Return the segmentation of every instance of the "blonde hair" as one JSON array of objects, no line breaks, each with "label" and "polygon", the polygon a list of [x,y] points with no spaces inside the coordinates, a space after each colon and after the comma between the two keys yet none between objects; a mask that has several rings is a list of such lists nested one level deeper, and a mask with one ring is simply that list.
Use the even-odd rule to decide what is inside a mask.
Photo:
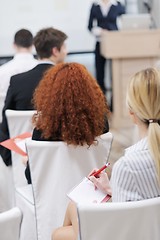
[{"label": "blonde hair", "polygon": [[160,120],[160,73],[154,68],[148,68],[137,73],[132,77],[130,83],[128,87],[127,96],[127,103],[130,109],[136,114],[138,118],[148,126],[148,142],[150,151],[153,158],[155,162],[156,167],[159,180],[160,182],[160,124],[159,126]]}]

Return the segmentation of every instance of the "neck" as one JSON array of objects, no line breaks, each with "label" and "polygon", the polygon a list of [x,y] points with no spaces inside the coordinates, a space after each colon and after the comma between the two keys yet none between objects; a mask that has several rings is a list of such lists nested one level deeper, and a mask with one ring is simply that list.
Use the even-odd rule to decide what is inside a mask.
[{"label": "neck", "polygon": [[19,47],[15,47],[16,54],[17,53],[32,53],[32,47],[27,48]]},{"label": "neck", "polygon": [[107,4],[111,1],[109,0],[102,0],[102,3]]},{"label": "neck", "polygon": [[52,62],[54,64],[57,62],[53,60],[55,59],[52,57],[48,57],[50,58],[39,58],[39,61],[50,62]]},{"label": "neck", "polygon": [[146,124],[142,122],[138,122],[137,125],[139,133],[139,135],[140,139],[141,139],[147,136],[148,132],[148,128]]}]

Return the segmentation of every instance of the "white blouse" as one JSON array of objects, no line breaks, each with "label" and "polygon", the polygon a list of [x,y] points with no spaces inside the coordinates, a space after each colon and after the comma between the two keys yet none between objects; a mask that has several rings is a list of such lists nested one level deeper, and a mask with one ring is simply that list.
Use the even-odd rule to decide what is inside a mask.
[{"label": "white blouse", "polygon": [[113,167],[111,179],[112,193],[112,201],[115,202],[133,201],[151,198],[160,196],[160,184],[158,183],[156,170],[154,161],[151,156],[148,147],[147,138],[143,138],[143,139],[134,145],[125,150],[125,155],[116,162]]}]

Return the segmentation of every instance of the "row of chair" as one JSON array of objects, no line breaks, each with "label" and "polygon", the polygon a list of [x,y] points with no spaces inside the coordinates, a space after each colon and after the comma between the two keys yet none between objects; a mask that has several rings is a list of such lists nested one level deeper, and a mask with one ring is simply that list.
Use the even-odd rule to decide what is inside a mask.
[{"label": "row of chair", "polygon": [[[96,139],[98,144],[89,148],[87,146],[83,147],[77,147],[69,146],[63,142],[43,142],[35,141],[30,139],[26,141],[26,146],[29,159],[32,181],[32,185],[27,185],[25,181],[22,185],[21,179],[13,177],[18,180],[14,182],[15,190],[15,205],[13,209],[1,214],[0,215],[0,236],[3,236],[2,240],[10,240],[14,239],[24,240],[28,239],[37,240],[50,240],[52,231],[62,224],[66,207],[69,200],[66,195],[69,190],[81,181],[82,178],[87,175],[90,170],[96,167],[101,167],[105,162],[110,150],[112,141],[112,133],[107,133]],[[131,239],[159,240],[160,232],[159,223],[160,225],[160,217],[159,213],[160,207],[160,198],[156,198],[137,202],[119,203],[95,204],[86,205],[78,204],[77,208],[78,212],[80,234],[79,237],[80,240],[95,240],[99,239],[104,240],[108,239],[116,240],[120,239],[125,240]],[[1,229],[1,219],[4,219],[7,214],[14,229],[15,238],[5,237],[6,231],[2,231],[8,228],[7,222]],[[9,121],[9,114],[14,119],[15,114],[24,115],[26,111],[22,111],[15,112],[8,110],[7,115],[9,126],[15,121]],[[21,160],[18,155],[14,155],[13,161],[18,162],[17,166],[21,164]],[[28,111],[27,115],[31,114],[27,121],[31,128],[31,118],[34,112]],[[13,130],[20,126],[20,118],[15,123]],[[13,175],[17,175],[17,168],[14,168],[13,162]],[[14,214],[15,221],[15,225],[11,222]],[[18,170],[24,174],[23,168]],[[23,132],[11,133],[17,135]],[[23,131],[28,131],[28,129],[23,129]],[[21,125],[27,126],[27,123]]]},{"label": "row of chair", "polygon": [[[79,227],[79,240],[95,240],[99,239],[104,240],[108,239],[117,240],[121,239],[124,240],[143,240],[141,239],[150,240],[159,240],[160,232],[159,223],[160,225],[160,218],[159,214],[160,206],[160,198],[155,198],[136,202],[118,203],[98,204],[93,204],[85,205],[79,204],[77,207],[78,211]],[[0,214],[0,235],[2,240],[19,240],[20,229],[20,225],[22,220],[22,213],[18,207],[11,208],[12,209]],[[33,239],[29,232],[25,238],[26,239]],[[45,238],[49,240],[51,238]]]},{"label": "row of chair", "polygon": [[[58,226],[62,225],[67,204],[69,200],[66,195],[68,191],[81,181],[93,168],[100,168],[106,161],[111,148],[112,139],[112,135],[110,132],[99,137],[95,143],[95,145],[89,146],[72,146],[60,141],[50,142],[35,141],[30,139],[26,141],[26,146],[30,168],[32,181],[32,185],[28,185],[23,181],[22,174],[24,175],[24,168],[19,167],[22,165],[21,157],[17,153],[12,153],[14,183],[15,189],[15,204],[21,209],[23,216],[20,235],[20,240],[30,239],[35,240],[33,239],[43,240],[50,239],[52,231]],[[34,112],[26,111],[19,111],[7,110],[6,113],[11,137],[30,130],[31,125],[31,117]],[[28,118],[23,118],[24,114]],[[17,118],[13,117],[17,114]],[[21,132],[18,131],[22,128]]]}]

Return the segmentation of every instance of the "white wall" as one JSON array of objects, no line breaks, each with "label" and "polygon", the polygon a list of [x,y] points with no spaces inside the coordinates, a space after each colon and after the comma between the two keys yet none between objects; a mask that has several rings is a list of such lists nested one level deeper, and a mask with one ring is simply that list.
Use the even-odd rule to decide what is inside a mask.
[{"label": "white wall", "polygon": [[150,7],[152,7],[151,11],[152,17],[156,27],[159,28],[160,28],[160,0],[152,0],[151,3],[152,1],[152,6]]},{"label": "white wall", "polygon": [[126,12],[129,14],[134,14],[138,13],[138,7],[137,0],[126,0]]},{"label": "white wall", "polygon": [[150,5],[151,10],[151,14],[153,21],[153,26],[157,28],[160,28],[160,13],[159,15],[160,11],[160,0],[138,0],[138,4],[139,12],[142,13],[147,12],[147,9],[145,5],[144,6],[144,2],[148,3],[149,7]]},{"label": "white wall", "polygon": [[13,55],[14,52],[12,47],[13,37],[16,31],[22,28],[27,28],[32,31],[34,35],[39,29],[52,26],[66,32],[69,37],[67,44],[69,52],[86,51],[92,51],[94,48],[94,39],[87,29],[88,20],[90,7],[93,1],[91,0],[6,0],[1,3],[0,12],[0,56],[8,56]]}]

